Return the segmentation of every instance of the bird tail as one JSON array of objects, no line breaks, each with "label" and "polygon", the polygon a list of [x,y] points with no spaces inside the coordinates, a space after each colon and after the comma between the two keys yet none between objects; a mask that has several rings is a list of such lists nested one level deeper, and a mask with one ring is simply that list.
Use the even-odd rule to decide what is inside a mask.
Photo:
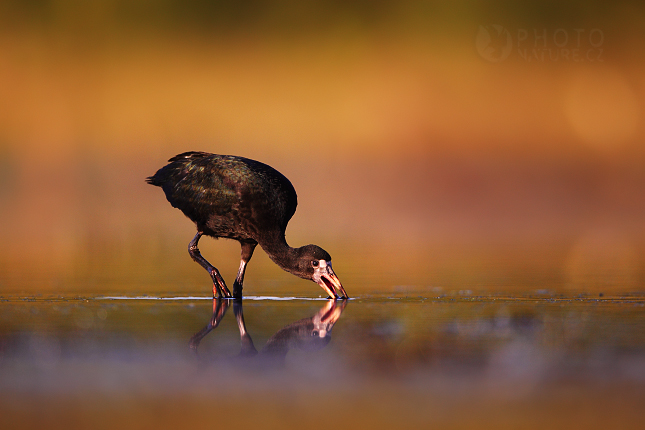
[{"label": "bird tail", "polygon": [[146,180],[147,183],[156,186],[162,186],[162,182],[155,176],[157,175],[152,175],[154,176],[147,177]]},{"label": "bird tail", "polygon": [[177,167],[196,159],[199,159],[213,155],[209,153],[196,151],[189,151],[177,155],[169,159],[170,164],[162,168],[152,176],[146,178],[146,183],[156,186],[163,187],[169,178],[169,176],[172,176],[176,174]]}]

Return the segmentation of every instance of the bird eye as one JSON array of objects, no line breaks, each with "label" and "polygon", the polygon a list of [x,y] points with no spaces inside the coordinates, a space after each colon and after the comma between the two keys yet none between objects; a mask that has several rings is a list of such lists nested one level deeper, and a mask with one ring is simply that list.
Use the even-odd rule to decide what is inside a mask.
[{"label": "bird eye", "polygon": [[316,260],[312,261],[312,263],[313,267],[317,267],[319,264],[320,263]]},{"label": "bird eye", "polygon": [[319,335],[318,331],[313,331],[312,334],[313,337],[317,337]]}]

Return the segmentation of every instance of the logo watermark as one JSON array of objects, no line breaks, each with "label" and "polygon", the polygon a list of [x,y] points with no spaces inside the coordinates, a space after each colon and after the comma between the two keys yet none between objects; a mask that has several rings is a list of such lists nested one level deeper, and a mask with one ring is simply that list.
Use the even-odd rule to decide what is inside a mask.
[{"label": "logo watermark", "polygon": [[475,38],[475,46],[480,56],[487,61],[496,63],[503,61],[512,56],[527,62],[603,62],[605,37],[603,31],[597,28],[589,29],[568,29],[560,28],[552,30],[546,29],[529,29],[519,28],[510,30],[496,24],[494,25],[480,25]]}]

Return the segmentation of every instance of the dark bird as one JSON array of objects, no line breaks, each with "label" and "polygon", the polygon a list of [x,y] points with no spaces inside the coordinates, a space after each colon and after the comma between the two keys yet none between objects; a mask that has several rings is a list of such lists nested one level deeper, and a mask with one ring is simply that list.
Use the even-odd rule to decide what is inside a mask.
[{"label": "dark bird", "polygon": [[185,152],[170,159],[168,164],[146,179],[148,183],[162,188],[172,206],[179,209],[196,224],[197,233],[189,244],[189,253],[194,260],[207,270],[213,281],[213,297],[232,297],[218,270],[201,255],[197,245],[202,235],[218,238],[236,239],[241,245],[241,262],[233,287],[233,297],[241,299],[243,281],[246,267],[253,254],[255,247],[259,244],[272,260],[284,270],[304,279],[310,279],[318,284],[333,298],[349,298],[331,266],[331,256],[319,246],[311,245],[293,248],[288,245],[285,238],[287,224],[295,212],[297,204],[297,196],[294,188],[288,179],[272,167],[257,161],[237,156],[211,154],[203,152]]}]

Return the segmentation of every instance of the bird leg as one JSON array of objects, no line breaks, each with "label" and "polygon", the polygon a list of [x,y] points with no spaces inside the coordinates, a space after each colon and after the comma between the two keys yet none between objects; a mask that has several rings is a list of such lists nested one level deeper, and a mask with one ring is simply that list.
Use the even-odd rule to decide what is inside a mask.
[{"label": "bird leg", "polygon": [[225,314],[229,306],[229,300],[223,300],[220,298],[213,298],[213,312],[211,320],[205,327],[194,335],[190,340],[189,344],[190,348],[193,352],[197,353],[197,349],[202,339],[209,333],[219,325]]},{"label": "bird leg", "polygon": [[245,324],[243,313],[242,300],[235,300],[233,304],[233,308],[240,334],[241,348],[240,355],[243,356],[249,357],[257,355],[257,351],[254,345],[251,337],[248,333]]},{"label": "bird leg", "polygon": [[203,233],[198,231],[194,238],[190,242],[188,247],[189,253],[193,260],[200,264],[203,268],[207,270],[213,281],[213,297],[231,297],[231,294],[226,285],[218,270],[207,261],[201,254],[198,248],[198,242]]},{"label": "bird leg", "polygon": [[242,294],[243,282],[246,266],[253,254],[254,250],[257,245],[257,242],[241,242],[241,260],[240,265],[233,287],[233,297],[237,299],[242,299]]}]

